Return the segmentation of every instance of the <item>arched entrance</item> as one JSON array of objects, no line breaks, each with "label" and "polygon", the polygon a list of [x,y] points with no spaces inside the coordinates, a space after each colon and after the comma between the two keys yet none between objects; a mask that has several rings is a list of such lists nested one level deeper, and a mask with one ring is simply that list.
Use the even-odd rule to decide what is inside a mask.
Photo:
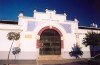
[{"label": "arched entrance", "polygon": [[43,31],[40,36],[40,55],[60,55],[61,53],[61,39],[60,35],[56,30],[52,29],[47,29]]}]

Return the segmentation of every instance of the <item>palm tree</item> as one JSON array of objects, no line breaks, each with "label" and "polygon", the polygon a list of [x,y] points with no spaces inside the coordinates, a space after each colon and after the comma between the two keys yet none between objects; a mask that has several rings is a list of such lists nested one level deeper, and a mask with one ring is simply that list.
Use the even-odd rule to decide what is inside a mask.
[{"label": "palm tree", "polygon": [[100,45],[100,33],[98,33],[91,31],[93,32],[89,32],[84,35],[86,35],[84,39],[83,37],[83,43],[81,43],[87,47],[88,45],[92,45],[93,47],[93,51],[95,56],[95,49],[94,49],[96,45]]},{"label": "palm tree", "polygon": [[12,42],[8,55],[8,65],[9,65],[9,58],[12,47],[12,46],[14,42],[14,40],[19,40],[20,36],[20,34],[15,32],[10,32],[7,34],[8,40],[12,40]]},{"label": "palm tree", "polygon": [[77,58],[75,59],[79,59],[81,57],[78,57],[83,55],[82,46],[81,48],[78,44],[74,44],[73,48],[72,46],[72,51],[70,52],[69,53],[71,57],[73,56]]}]

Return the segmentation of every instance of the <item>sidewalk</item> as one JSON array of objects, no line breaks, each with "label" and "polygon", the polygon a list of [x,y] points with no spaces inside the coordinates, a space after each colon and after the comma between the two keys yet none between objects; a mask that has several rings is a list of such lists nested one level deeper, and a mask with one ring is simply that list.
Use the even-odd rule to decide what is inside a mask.
[{"label": "sidewalk", "polygon": [[[16,62],[9,64],[12,65],[38,65],[36,64],[41,65],[87,65],[87,59],[67,59],[65,60],[51,60],[53,61],[49,60],[45,60],[37,61],[35,60],[27,61],[23,60],[25,61],[14,61]],[[0,65],[3,65],[1,63],[0,61]],[[38,63],[37,64],[37,62],[38,62]]]},{"label": "sidewalk", "polygon": [[58,60],[54,61],[56,60],[48,61],[39,61],[39,65],[87,65],[87,59],[68,59],[66,60]]}]

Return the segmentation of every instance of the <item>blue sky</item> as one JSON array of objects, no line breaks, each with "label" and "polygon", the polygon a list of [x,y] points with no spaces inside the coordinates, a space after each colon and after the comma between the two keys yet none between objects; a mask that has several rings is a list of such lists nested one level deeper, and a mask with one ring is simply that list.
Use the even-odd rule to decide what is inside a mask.
[{"label": "blue sky", "polygon": [[92,23],[94,22],[94,23],[98,24],[99,28],[100,26],[100,0],[0,0],[0,20],[14,20],[18,21],[18,16],[20,11],[23,11],[25,16],[33,16],[33,11],[35,7],[37,11],[39,11],[44,12],[46,8],[51,9],[49,10],[53,10],[55,9],[58,14],[63,14],[65,10],[67,14],[67,19],[69,20],[73,20],[74,16],[76,16],[79,21],[79,26],[88,26]]}]

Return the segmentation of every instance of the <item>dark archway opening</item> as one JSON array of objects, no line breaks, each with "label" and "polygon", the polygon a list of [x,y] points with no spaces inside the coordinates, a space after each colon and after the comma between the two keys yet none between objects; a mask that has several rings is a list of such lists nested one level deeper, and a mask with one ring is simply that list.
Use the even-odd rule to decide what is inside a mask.
[{"label": "dark archway opening", "polygon": [[51,29],[48,29],[44,30],[40,36],[40,55],[60,55],[61,53],[61,39],[59,38],[61,38],[59,34],[56,30]]}]

